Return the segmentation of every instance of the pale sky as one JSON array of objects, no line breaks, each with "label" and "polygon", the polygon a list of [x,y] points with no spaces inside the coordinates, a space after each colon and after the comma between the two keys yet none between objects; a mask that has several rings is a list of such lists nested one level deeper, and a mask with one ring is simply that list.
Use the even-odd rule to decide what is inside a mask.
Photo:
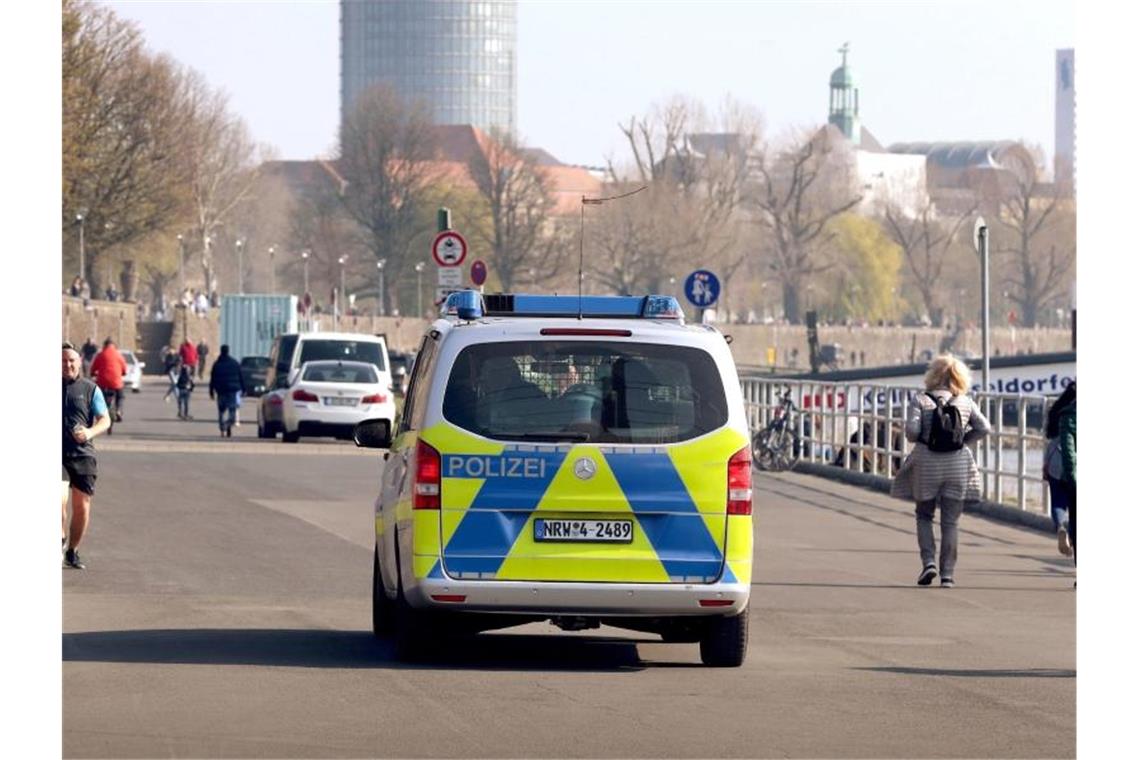
[{"label": "pale sky", "polygon": [[[522,138],[566,162],[600,165],[608,155],[624,158],[617,123],[676,93],[693,96],[714,110],[727,94],[762,111],[772,133],[826,122],[829,74],[839,63],[838,46],[851,42],[850,61],[860,90],[861,120],[885,146],[895,141],[934,140],[1026,139],[1053,155],[1054,50],[1075,46],[1075,4],[1064,0],[1025,2],[717,2],[551,1],[522,0],[518,13],[518,117]],[[233,109],[246,120],[257,139],[275,146],[283,159],[303,159],[331,152],[339,113],[339,11],[337,1],[117,0],[106,4],[141,24],[149,45],[202,72],[212,84],[229,92]]]}]

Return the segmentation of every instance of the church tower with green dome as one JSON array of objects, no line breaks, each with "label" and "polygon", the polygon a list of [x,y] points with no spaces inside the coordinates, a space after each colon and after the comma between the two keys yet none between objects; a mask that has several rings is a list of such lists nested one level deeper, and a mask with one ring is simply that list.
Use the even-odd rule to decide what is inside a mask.
[{"label": "church tower with green dome", "polygon": [[841,66],[833,71],[830,78],[830,101],[828,122],[836,126],[855,146],[860,144],[861,129],[859,121],[859,106],[858,93],[851,70],[847,64],[847,55],[849,51],[849,43],[845,43],[838,51],[842,56]]}]

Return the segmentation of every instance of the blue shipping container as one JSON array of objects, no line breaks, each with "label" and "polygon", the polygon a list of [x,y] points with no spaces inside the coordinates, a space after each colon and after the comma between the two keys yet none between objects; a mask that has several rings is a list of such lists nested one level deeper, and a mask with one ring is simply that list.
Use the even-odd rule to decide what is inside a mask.
[{"label": "blue shipping container", "polygon": [[230,354],[239,360],[247,356],[269,356],[275,338],[280,334],[296,332],[298,326],[297,295],[241,294],[227,294],[222,296],[220,326],[221,342],[230,346]]}]

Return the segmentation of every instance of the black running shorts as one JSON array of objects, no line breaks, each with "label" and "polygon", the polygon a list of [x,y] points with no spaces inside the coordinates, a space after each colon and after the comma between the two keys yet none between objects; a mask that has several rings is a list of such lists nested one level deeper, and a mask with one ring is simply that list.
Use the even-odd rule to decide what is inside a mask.
[{"label": "black running shorts", "polygon": [[84,456],[70,459],[63,459],[63,479],[69,481],[70,486],[88,495],[94,494],[97,471],[96,458]]}]

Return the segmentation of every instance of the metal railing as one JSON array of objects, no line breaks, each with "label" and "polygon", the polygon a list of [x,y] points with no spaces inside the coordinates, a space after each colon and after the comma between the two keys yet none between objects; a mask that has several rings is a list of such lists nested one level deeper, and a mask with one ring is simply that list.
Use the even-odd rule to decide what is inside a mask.
[{"label": "metal railing", "polygon": [[[923,389],[910,386],[825,382],[751,377],[743,377],[741,383],[749,424],[753,433],[769,423],[784,391],[789,387],[798,410],[793,421],[801,441],[794,454],[798,460],[827,464],[891,478],[913,445],[906,440],[903,432],[908,401]],[[976,445],[974,453],[982,478],[983,499],[1039,513],[1049,514],[1049,490],[1042,476],[1045,414],[1052,399],[1044,395],[979,393],[972,396],[993,427],[992,433]]]}]

